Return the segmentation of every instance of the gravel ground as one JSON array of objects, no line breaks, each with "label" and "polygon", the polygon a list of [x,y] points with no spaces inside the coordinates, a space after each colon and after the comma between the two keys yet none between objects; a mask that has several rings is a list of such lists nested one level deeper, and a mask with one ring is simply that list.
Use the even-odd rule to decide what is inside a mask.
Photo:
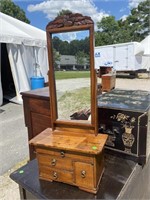
[{"label": "gravel ground", "polygon": [[133,90],[143,90],[150,91],[150,79],[125,79],[117,78],[116,81],[116,88],[122,89]]},{"label": "gravel ground", "polygon": [[[28,159],[28,145],[27,130],[24,124],[23,107],[22,105],[18,105],[10,102],[10,103],[5,104],[0,107],[0,163],[4,164],[1,165],[0,172],[1,176],[0,177],[0,199],[3,200],[20,200],[18,185],[9,178],[9,174],[26,163]],[[126,79],[116,78],[116,88],[120,89],[139,90],[143,90],[150,91],[150,79]],[[72,79],[70,80],[63,80],[58,81],[58,89],[60,96],[66,91],[66,86],[68,90],[73,90],[82,87],[86,87],[89,83],[89,79],[80,79],[80,81],[76,79]],[[101,82],[101,78],[97,81]]]},{"label": "gravel ground", "polygon": [[[115,88],[121,89],[134,90],[143,90],[150,91],[150,79],[137,79],[139,78],[133,79],[117,78],[116,80],[116,84]],[[57,81],[57,84],[58,92],[60,95],[61,96],[67,89],[67,91],[71,91],[82,87],[88,87],[90,83],[88,78],[83,78],[85,79],[77,79],[61,80]],[[101,83],[101,78],[98,78],[98,83]]]}]

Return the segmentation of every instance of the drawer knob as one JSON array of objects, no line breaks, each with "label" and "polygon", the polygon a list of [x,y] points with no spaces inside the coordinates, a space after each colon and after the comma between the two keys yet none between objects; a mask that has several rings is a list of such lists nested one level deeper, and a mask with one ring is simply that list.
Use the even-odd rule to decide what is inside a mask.
[{"label": "drawer knob", "polygon": [[61,153],[60,151],[61,157],[65,157],[65,152],[61,151]]},{"label": "drawer knob", "polygon": [[81,172],[81,177],[84,178],[86,177],[86,172],[87,171],[83,170]]},{"label": "drawer knob", "polygon": [[56,179],[58,178],[57,172],[54,172],[53,174],[53,178]]},{"label": "drawer knob", "polygon": [[58,161],[56,159],[52,159],[51,161],[51,165],[54,166],[56,165],[56,161]]}]

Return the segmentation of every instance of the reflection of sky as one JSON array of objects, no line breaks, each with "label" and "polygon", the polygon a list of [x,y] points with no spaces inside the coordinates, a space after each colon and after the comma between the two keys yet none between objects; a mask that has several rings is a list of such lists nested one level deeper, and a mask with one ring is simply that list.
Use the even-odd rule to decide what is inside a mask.
[{"label": "reflection of sky", "polygon": [[83,30],[85,31],[77,31],[71,32],[61,33],[53,34],[53,38],[55,36],[62,40],[63,41],[68,41],[69,42],[73,40],[79,40],[84,39],[89,36],[89,31],[87,30]]}]

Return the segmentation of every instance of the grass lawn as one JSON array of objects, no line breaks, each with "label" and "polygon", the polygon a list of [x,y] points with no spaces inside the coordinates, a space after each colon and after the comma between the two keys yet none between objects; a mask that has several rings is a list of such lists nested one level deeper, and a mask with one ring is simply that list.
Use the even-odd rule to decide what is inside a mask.
[{"label": "grass lawn", "polygon": [[55,72],[56,76],[56,80],[66,79],[77,78],[89,78],[90,76],[90,71],[57,71]]}]

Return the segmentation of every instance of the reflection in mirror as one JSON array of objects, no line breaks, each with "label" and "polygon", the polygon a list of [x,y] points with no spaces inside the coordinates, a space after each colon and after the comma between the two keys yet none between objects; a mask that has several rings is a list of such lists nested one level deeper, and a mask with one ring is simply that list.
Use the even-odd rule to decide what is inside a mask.
[{"label": "reflection in mirror", "polygon": [[88,29],[83,31],[73,32],[61,33],[53,34],[52,38],[53,48],[53,61],[55,72],[55,83],[56,87],[57,105],[57,112],[59,120],[79,120],[84,123],[91,123],[90,118],[91,103],[90,78],[90,56],[89,33]]}]

